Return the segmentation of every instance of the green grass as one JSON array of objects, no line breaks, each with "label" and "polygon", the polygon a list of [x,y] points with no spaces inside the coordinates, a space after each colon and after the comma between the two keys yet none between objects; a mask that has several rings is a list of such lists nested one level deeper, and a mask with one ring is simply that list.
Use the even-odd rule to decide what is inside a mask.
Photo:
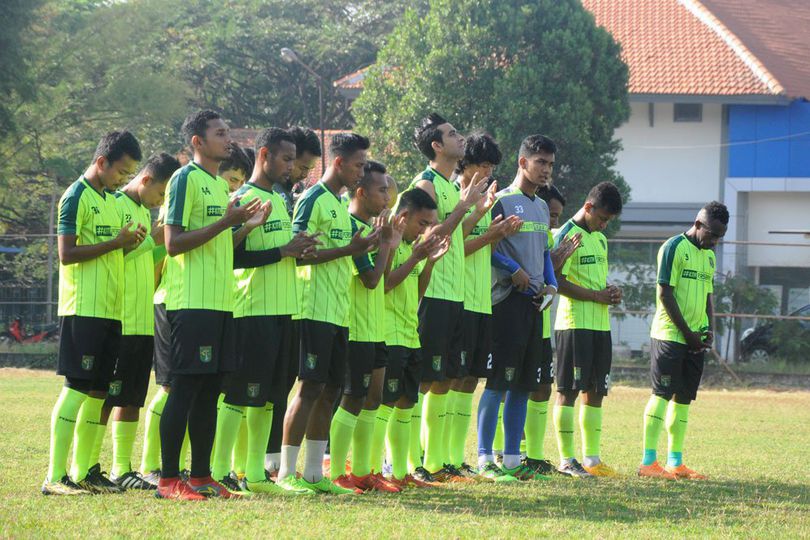
[{"label": "green grass", "polygon": [[[617,480],[577,481],[556,477],[548,482],[500,486],[482,484],[413,491],[398,495],[369,494],[353,497],[319,497],[314,500],[263,499],[182,503],[155,500],[150,494],[130,492],[124,495],[71,498],[43,497],[38,490],[47,469],[49,416],[62,381],[49,373],[0,368],[0,406],[5,427],[0,443],[0,536],[5,537],[289,537],[376,538],[401,537],[467,538],[471,537],[524,538],[547,537],[607,538],[644,537],[810,537],[810,474],[805,453],[810,442],[810,392],[703,391],[691,412],[686,455],[688,464],[710,475],[712,480],[703,483],[643,481],[634,476],[640,452],[641,415],[649,391],[618,386],[607,400],[603,437],[603,458],[627,476]],[[556,462],[556,446],[549,430],[546,451]],[[109,465],[111,445],[107,440],[103,452],[103,464]],[[474,438],[470,435],[468,456],[474,458]],[[141,447],[140,435],[136,445],[136,461]]]}]

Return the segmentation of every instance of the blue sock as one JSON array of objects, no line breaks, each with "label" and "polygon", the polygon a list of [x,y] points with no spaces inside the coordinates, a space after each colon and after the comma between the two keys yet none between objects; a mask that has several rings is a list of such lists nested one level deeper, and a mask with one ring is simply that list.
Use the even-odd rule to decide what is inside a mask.
[{"label": "blue sock", "polygon": [[[520,456],[520,444],[525,424],[527,413],[528,392],[522,391],[508,391],[504,405],[503,419],[504,433],[504,456]],[[506,467],[506,460],[504,464]]]},{"label": "blue sock", "polygon": [[646,466],[651,465],[657,460],[657,453],[655,449],[645,449],[643,454],[642,465]]},{"label": "blue sock", "polygon": [[683,463],[682,452],[668,452],[667,465],[673,467],[678,467]]},{"label": "blue sock", "polygon": [[488,456],[493,454],[493,443],[498,421],[498,414],[501,401],[502,393],[494,390],[485,389],[479,402],[477,419],[478,427],[478,456]]}]

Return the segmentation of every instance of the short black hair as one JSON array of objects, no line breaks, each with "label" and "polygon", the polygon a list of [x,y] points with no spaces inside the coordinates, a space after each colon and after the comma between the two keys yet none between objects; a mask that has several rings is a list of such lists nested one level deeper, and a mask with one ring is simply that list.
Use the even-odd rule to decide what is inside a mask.
[{"label": "short black hair", "polygon": [[726,205],[717,201],[711,201],[702,208],[706,213],[706,214],[709,219],[718,221],[724,225],[728,225],[729,219],[729,213]]},{"label": "short black hair", "polygon": [[545,185],[537,190],[536,194],[548,204],[552,200],[556,200],[560,202],[564,208],[567,202],[566,199],[556,186],[552,185]]},{"label": "short black hair", "polygon": [[174,172],[182,167],[180,163],[174,156],[164,152],[151,155],[143,168],[143,172],[147,173],[155,181],[161,183],[170,179]]},{"label": "short black hair", "polygon": [[529,157],[541,153],[556,154],[557,150],[557,147],[553,140],[546,136],[541,134],[535,134],[526,137],[522,142],[520,146],[519,153],[519,157]]},{"label": "short black hair", "polygon": [[296,142],[293,136],[287,130],[275,127],[271,127],[264,130],[256,137],[255,144],[255,150],[258,154],[259,149],[265,147],[271,152],[273,152],[278,149],[279,144],[286,141],[294,145]]},{"label": "short black hair", "polygon": [[314,156],[319,157],[322,155],[322,150],[319,138],[313,130],[305,127],[296,126],[288,129],[288,131],[293,137],[296,147],[296,157],[300,157],[305,152],[307,152]]},{"label": "short black hair", "polygon": [[441,125],[448,123],[447,120],[436,112],[432,112],[426,117],[422,119],[419,125],[414,131],[414,142],[418,150],[426,157],[430,160],[435,159],[436,155],[432,147],[432,142],[442,142],[442,132],[437,128]]},{"label": "short black hair", "polygon": [[241,149],[243,149],[246,155],[249,160],[250,170],[252,171],[253,167],[255,163],[255,151],[253,148],[249,147],[244,147]]},{"label": "short black hair", "polygon": [[479,132],[471,135],[466,138],[464,157],[458,163],[456,169],[456,173],[460,174],[470,165],[479,165],[483,163],[490,163],[497,166],[502,160],[502,153],[497,143],[493,137],[487,133]]},{"label": "short black hair", "polygon": [[234,143],[229,144],[229,155],[227,159],[221,161],[218,169],[220,174],[228,170],[238,170],[243,172],[245,177],[249,177],[252,173],[253,166],[252,161],[245,151],[247,150]]},{"label": "short black hair", "polygon": [[402,193],[399,200],[397,212],[401,212],[406,210],[410,211],[429,210],[433,210],[437,209],[437,205],[433,198],[425,191],[420,188],[412,188]]},{"label": "short black hair", "polygon": [[[374,173],[385,175],[387,171],[385,165],[378,161],[372,160],[368,160],[364,168],[364,173],[359,182],[358,181],[349,193],[353,197],[359,187],[368,188],[372,182],[374,177]],[[386,187],[388,184],[386,180]]]},{"label": "short black hair", "polygon": [[605,181],[598,184],[592,188],[587,195],[586,202],[592,203],[596,208],[604,210],[613,215],[617,215],[621,213],[623,204],[621,194],[618,189],[613,183]]},{"label": "short black hair", "polygon": [[208,123],[211,120],[221,119],[221,115],[212,110],[201,110],[193,113],[186,117],[181,127],[181,131],[187,144],[191,145],[191,140],[194,135],[204,138]]},{"label": "short black hair", "polygon": [[359,150],[368,150],[370,147],[370,142],[368,138],[355,133],[339,133],[333,136],[330,144],[329,153],[331,158],[341,157],[345,158],[349,157]]},{"label": "short black hair", "polygon": [[93,161],[97,160],[100,157],[104,157],[109,164],[118,161],[125,155],[137,161],[142,160],[142,152],[139,143],[133,134],[127,130],[108,132],[102,137],[98,144],[94,154]]}]

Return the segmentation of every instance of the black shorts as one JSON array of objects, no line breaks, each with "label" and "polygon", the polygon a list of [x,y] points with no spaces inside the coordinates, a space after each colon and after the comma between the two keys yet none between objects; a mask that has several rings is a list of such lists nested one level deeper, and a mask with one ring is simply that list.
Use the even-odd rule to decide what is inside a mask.
[{"label": "black shorts", "polygon": [[[538,382],[541,384],[553,384],[555,377],[555,368],[553,360],[554,356],[551,337],[547,338],[543,338],[541,348],[542,360],[538,373],[539,378]],[[551,316],[547,309],[541,316]]]},{"label": "black shorts", "polygon": [[348,341],[348,349],[347,366],[343,391],[344,395],[360,398],[367,396],[373,369],[387,366],[387,350],[384,343]]},{"label": "black shorts", "polygon": [[461,353],[460,363],[468,369],[468,375],[480,378],[488,378],[491,374],[492,330],[492,315],[463,310],[463,347]]},{"label": "black shorts", "polygon": [[57,373],[71,379],[91,382],[90,390],[107,391],[112,377],[119,352],[121,333],[121,322],[116,320],[92,317],[76,316],[65,316],[60,319],[60,331]]},{"label": "black shorts", "polygon": [[581,329],[555,331],[557,362],[556,368],[557,386],[558,392],[569,391],[593,391],[602,396],[607,396],[610,386],[610,375],[612,360],[612,343],[610,331],[601,331]]},{"label": "black shorts", "polygon": [[198,309],[182,309],[180,310],[167,310],[167,316],[171,329],[171,376],[183,374],[205,374],[228,373],[235,371],[237,366],[235,358],[235,340],[232,312]]},{"label": "black shorts", "polygon": [[233,319],[236,338],[236,356],[238,369],[228,377],[225,395],[225,402],[232,405],[257,407],[265,405],[273,394],[278,394],[286,385],[291,343],[294,336],[292,332],[292,321],[289,315],[280,316],[254,316]]},{"label": "black shorts", "polygon": [[424,362],[421,379],[422,382],[442,381],[448,378],[464,378],[467,374],[467,368],[461,365],[461,355],[463,336],[463,323],[462,319],[463,303],[424,297],[418,306],[418,331],[421,343],[421,357]]},{"label": "black shorts", "polygon": [[154,339],[154,347],[153,360],[155,375],[155,380],[158,385],[165,386],[170,385],[171,379],[171,328],[168,319],[165,304],[155,304],[154,309],[155,332]]},{"label": "black shorts", "polygon": [[681,400],[695,401],[697,392],[702,376],[704,364],[704,353],[691,353],[686,345],[676,342],[653,339],[651,341],[651,378],[653,393],[658,396],[668,400],[676,394]]},{"label": "black shorts", "polygon": [[398,346],[388,346],[388,363],[386,370],[383,387],[382,403],[396,403],[402,396],[414,404],[418,401],[421,370],[421,350]]},{"label": "black shorts", "polygon": [[341,387],[344,383],[348,349],[348,328],[326,322],[304,319],[300,321],[300,332],[299,379]]},{"label": "black shorts", "polygon": [[113,375],[109,385],[106,405],[113,407],[143,407],[148,390],[152,365],[154,337],[146,335],[123,335],[120,341],[120,350]]}]

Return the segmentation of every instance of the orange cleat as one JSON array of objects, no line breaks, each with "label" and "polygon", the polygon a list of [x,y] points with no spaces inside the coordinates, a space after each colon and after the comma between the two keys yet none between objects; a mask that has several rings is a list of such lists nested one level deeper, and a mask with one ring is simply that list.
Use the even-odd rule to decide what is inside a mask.
[{"label": "orange cleat", "polygon": [[589,473],[594,476],[601,477],[610,477],[615,478],[621,476],[616,470],[609,466],[601,462],[596,465],[592,467],[590,467],[583,465],[583,468]]},{"label": "orange cleat", "polygon": [[429,488],[436,487],[436,484],[425,482],[416,478],[412,474],[408,474],[401,480],[397,480],[401,483],[407,488],[415,487],[420,489],[425,488]]},{"label": "orange cleat", "polygon": [[356,476],[350,473],[349,477],[356,487],[364,491],[379,491],[393,493],[397,493],[403,490],[398,485],[386,479],[379,473],[371,473],[364,476]]},{"label": "orange cleat", "polygon": [[155,498],[194,501],[201,501],[208,499],[203,495],[198,493],[190,487],[178,477],[174,478],[160,479],[155,494]]},{"label": "orange cleat", "polygon": [[638,476],[642,477],[666,479],[667,480],[677,480],[676,476],[672,473],[666,470],[656,461],[649,465],[641,465],[638,470]]},{"label": "orange cleat", "polygon": [[363,489],[356,485],[353,479],[350,475],[341,475],[336,479],[331,482],[341,488],[348,490],[352,490],[356,494],[363,494]]},{"label": "orange cleat", "polygon": [[708,476],[702,474],[690,469],[682,464],[676,467],[667,466],[665,470],[679,479],[698,480],[707,480]]}]

